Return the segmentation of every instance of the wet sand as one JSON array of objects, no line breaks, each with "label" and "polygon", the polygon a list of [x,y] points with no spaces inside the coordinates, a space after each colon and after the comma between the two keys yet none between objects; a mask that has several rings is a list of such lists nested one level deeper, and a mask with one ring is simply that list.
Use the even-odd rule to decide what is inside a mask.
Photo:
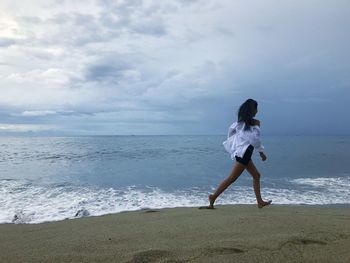
[{"label": "wet sand", "polygon": [[97,217],[93,217],[30,225],[0,224],[0,262],[350,262],[350,209],[345,207],[282,206],[274,205],[261,209],[250,205],[231,205],[229,206],[218,206],[213,210],[200,210],[196,208],[181,208],[154,210],[144,210]]}]

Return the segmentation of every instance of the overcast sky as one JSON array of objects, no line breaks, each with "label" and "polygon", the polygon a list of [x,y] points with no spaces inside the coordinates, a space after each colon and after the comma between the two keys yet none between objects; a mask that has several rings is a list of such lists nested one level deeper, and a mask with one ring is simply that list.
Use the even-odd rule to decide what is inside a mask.
[{"label": "overcast sky", "polygon": [[129,0],[125,1],[99,0],[92,1],[62,0],[0,0],[0,135],[19,134],[85,135],[106,134],[225,134],[230,123],[236,120],[237,108],[248,98],[256,99],[260,105],[257,118],[261,120],[264,134],[317,135],[350,134],[350,14],[350,2],[335,0],[252,1],[240,0]]}]

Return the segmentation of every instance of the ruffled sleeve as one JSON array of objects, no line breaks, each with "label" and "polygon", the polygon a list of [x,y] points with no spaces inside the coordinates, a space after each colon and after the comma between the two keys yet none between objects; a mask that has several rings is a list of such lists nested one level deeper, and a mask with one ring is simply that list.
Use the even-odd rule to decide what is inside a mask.
[{"label": "ruffled sleeve", "polygon": [[264,148],[260,140],[260,127],[258,126],[252,126],[252,131],[250,139],[250,144],[259,152],[263,152]]},{"label": "ruffled sleeve", "polygon": [[227,138],[229,138],[234,135],[236,134],[236,129],[238,124],[239,123],[235,122],[229,127],[228,134]]},{"label": "ruffled sleeve", "polygon": [[238,124],[239,123],[235,122],[229,127],[227,138],[228,139],[223,142],[224,149],[231,154],[232,154],[232,149],[234,145],[235,137],[236,133],[237,133],[236,129]]}]

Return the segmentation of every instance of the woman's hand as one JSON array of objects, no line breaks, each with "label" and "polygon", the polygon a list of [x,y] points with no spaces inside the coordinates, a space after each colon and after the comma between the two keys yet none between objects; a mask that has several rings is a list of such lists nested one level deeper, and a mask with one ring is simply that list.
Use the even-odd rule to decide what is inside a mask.
[{"label": "woman's hand", "polygon": [[262,161],[265,161],[267,159],[266,155],[262,152],[259,153]]}]

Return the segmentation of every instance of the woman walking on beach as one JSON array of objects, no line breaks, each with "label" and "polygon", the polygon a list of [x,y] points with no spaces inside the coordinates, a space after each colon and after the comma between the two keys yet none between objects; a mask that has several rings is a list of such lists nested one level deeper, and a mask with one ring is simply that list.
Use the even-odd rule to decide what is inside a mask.
[{"label": "woman walking on beach", "polygon": [[264,201],[261,196],[260,189],[260,174],[251,159],[254,148],[258,151],[263,162],[267,159],[263,151],[263,147],[260,141],[260,121],[254,118],[258,111],[258,104],[254,99],[249,99],[240,106],[238,113],[238,121],[233,123],[229,128],[227,140],[223,144],[226,150],[231,154],[231,158],[236,160],[236,162],[229,177],[224,180],[213,194],[209,196],[209,203],[208,209],[213,209],[215,201],[224,190],[234,182],[235,182],[245,169],[250,173],[253,178],[253,186],[257,202],[259,208],[269,205],[273,201]]}]

